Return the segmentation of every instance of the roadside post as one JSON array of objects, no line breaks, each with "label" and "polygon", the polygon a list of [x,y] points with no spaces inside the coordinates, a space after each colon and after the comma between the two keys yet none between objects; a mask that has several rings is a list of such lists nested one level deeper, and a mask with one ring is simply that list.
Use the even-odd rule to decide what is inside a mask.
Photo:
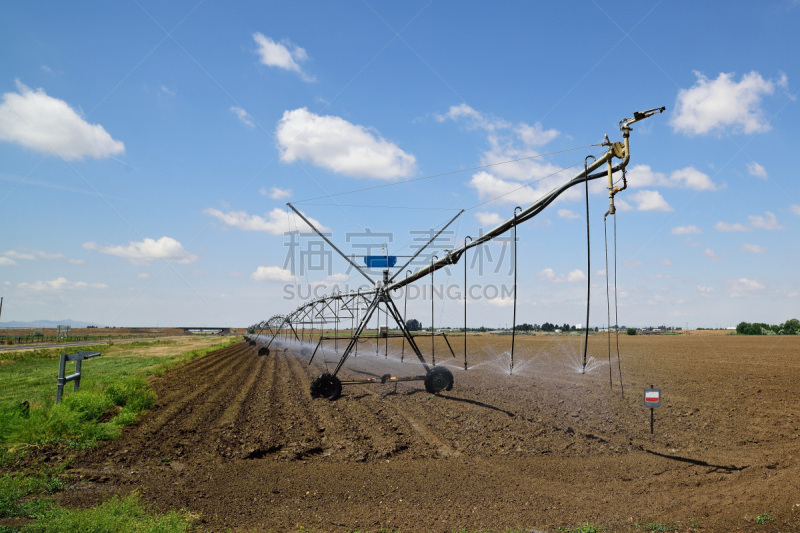
[{"label": "roadside post", "polygon": [[660,388],[656,388],[651,384],[650,388],[644,388],[644,407],[650,409],[650,422],[651,436],[654,432],[654,409],[660,407],[661,399],[661,393]]},{"label": "roadside post", "polygon": [[[74,354],[60,354],[59,371],[57,385],[57,395],[56,402],[60,404],[63,394],[64,385],[70,381],[74,381],[74,386],[73,391],[77,392],[79,388],[81,376],[81,368],[83,360],[102,355],[98,352],[79,351]],[[75,361],[75,372],[69,376],[65,376],[66,370],[66,361]]]}]

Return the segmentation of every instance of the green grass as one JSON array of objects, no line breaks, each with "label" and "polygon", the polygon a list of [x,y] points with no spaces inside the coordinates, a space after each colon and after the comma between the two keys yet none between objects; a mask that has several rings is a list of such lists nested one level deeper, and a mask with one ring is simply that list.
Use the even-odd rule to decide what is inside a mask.
[{"label": "green grass", "polygon": [[[142,532],[163,533],[182,533],[189,529],[195,517],[184,511],[171,511],[161,515],[152,512],[145,507],[135,493],[124,498],[114,497],[96,508],[81,510],[70,510],[48,503],[41,504],[34,513],[23,515],[38,519],[34,522],[23,526],[19,530],[24,533],[83,533],[138,533]],[[30,500],[34,502],[44,502],[44,500]]]},{"label": "green grass", "polygon": [[[80,391],[72,392],[72,382],[66,385],[62,403],[55,404],[56,382],[60,353],[68,353],[69,349],[53,349],[0,353],[0,455],[0,464],[12,461],[33,448],[59,443],[75,448],[83,448],[118,436],[122,427],[135,421],[144,409],[150,406],[155,398],[148,384],[147,376],[161,374],[171,367],[229,344],[238,339],[227,339],[210,346],[181,353],[177,341],[134,342],[109,346],[80,347],[81,350],[101,352],[102,356],[84,361]],[[74,363],[68,363],[67,374],[74,372]]]},{"label": "green grass", "polygon": [[756,523],[760,525],[766,524],[766,523],[771,521],[775,521],[775,519],[773,515],[769,513],[759,513],[755,518]]},{"label": "green grass", "polygon": [[559,527],[556,531],[567,533],[598,533],[604,529],[604,527],[596,526],[587,521],[585,524],[580,525],[576,528],[569,528]]}]

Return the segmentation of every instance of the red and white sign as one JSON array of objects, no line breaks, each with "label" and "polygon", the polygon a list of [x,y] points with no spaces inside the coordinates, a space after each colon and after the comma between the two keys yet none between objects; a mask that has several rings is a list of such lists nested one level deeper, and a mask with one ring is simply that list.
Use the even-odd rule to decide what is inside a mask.
[{"label": "red and white sign", "polygon": [[660,407],[660,389],[654,388],[644,388],[644,407],[649,408],[655,408]]}]

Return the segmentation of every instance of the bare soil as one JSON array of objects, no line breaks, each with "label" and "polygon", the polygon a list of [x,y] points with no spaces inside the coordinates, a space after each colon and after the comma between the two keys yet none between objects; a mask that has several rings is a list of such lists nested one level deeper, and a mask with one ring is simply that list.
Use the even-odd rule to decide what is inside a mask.
[{"label": "bare soil", "polygon": [[[157,380],[158,405],[119,440],[77,456],[68,471],[73,482],[59,497],[64,505],[91,506],[109,496],[136,490],[157,509],[186,509],[199,515],[199,525],[209,530],[288,531],[303,527],[319,531],[398,529],[404,532],[504,529],[552,530],[589,521],[613,531],[648,531],[660,526],[687,531],[800,531],[800,422],[798,418],[800,337],[751,337],[695,334],[674,336],[620,337],[620,363],[612,340],[611,366],[608,361],[608,339],[601,335],[590,337],[588,373],[581,375],[582,336],[517,336],[514,373],[509,375],[511,337],[482,336],[469,338],[468,370],[464,370],[463,339],[449,337],[457,356],[453,358],[440,337],[435,346],[437,364],[450,367],[456,380],[452,391],[429,395],[421,382],[379,385],[346,385],[339,401],[310,398],[310,379],[335,365],[337,358],[331,347],[312,362],[295,347],[261,356],[244,341],[190,362]],[[425,373],[406,345],[403,364],[397,360],[403,347],[394,339],[385,358],[383,344],[366,341],[338,375],[345,380],[384,375],[409,376]],[[654,433],[650,434],[650,410],[643,407],[643,389],[652,384],[662,389],[662,406],[654,411]],[[769,512],[776,519],[759,526],[754,517]],[[420,347],[430,355],[430,338],[419,338]]]}]

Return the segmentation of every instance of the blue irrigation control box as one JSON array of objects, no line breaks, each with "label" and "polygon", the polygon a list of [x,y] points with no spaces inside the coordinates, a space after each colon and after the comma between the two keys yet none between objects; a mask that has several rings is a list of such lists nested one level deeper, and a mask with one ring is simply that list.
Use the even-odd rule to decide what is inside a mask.
[{"label": "blue irrigation control box", "polygon": [[397,256],[383,256],[365,256],[364,261],[365,265],[369,268],[385,268],[394,267],[397,261]]}]

